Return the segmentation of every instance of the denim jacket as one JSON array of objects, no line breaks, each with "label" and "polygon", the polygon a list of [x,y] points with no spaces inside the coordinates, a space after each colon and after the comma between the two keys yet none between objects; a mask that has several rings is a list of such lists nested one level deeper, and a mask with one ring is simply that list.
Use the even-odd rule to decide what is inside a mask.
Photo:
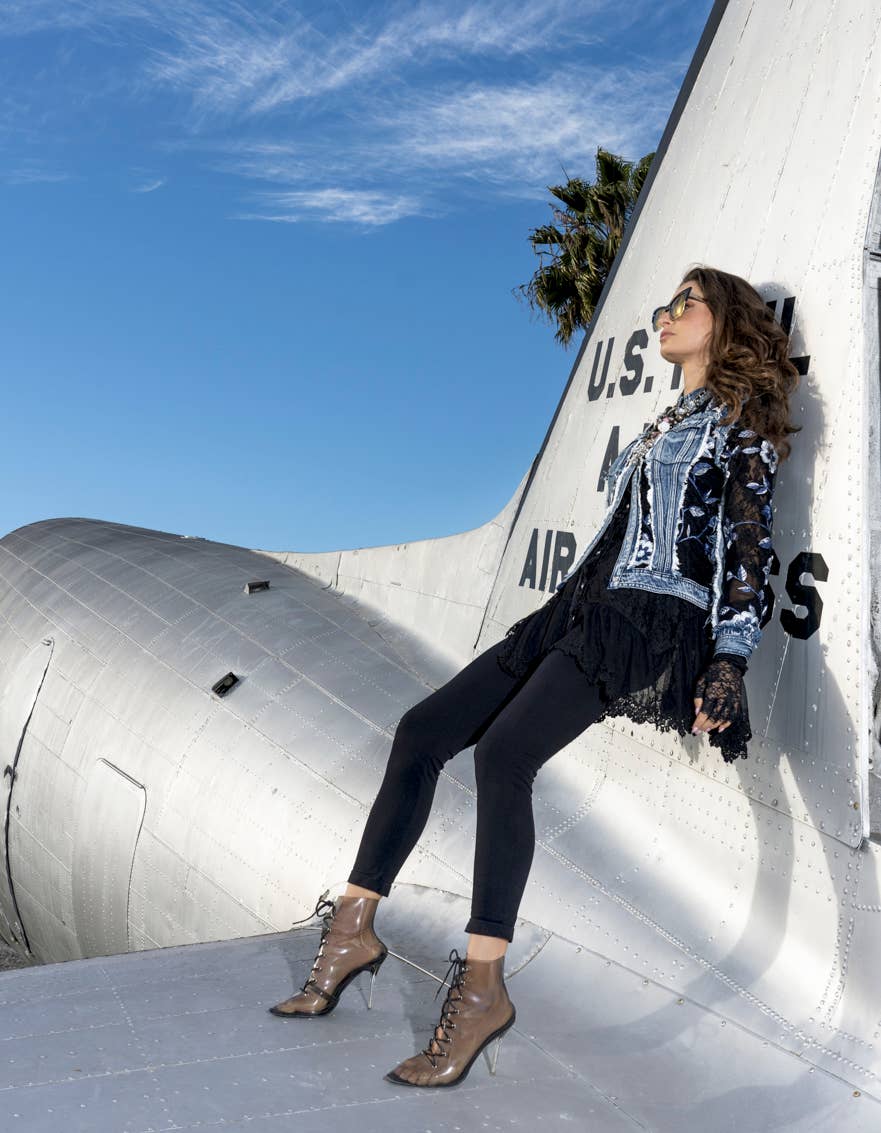
[{"label": "denim jacket", "polygon": [[[761,639],[761,628],[769,618],[770,598],[768,579],[773,560],[771,503],[778,461],[777,452],[768,440],[737,424],[719,425],[727,409],[713,398],[706,406],[664,432],[635,466],[626,459],[643,434],[635,438],[611,463],[606,478],[606,509],[599,530],[555,589],[559,590],[596,546],[629,486],[631,492],[629,519],[623,543],[609,580],[608,588],[632,587],[680,597],[708,611],[707,623],[715,643],[714,655],[735,653],[747,660]],[[677,405],[688,404],[697,391],[679,396]]]}]

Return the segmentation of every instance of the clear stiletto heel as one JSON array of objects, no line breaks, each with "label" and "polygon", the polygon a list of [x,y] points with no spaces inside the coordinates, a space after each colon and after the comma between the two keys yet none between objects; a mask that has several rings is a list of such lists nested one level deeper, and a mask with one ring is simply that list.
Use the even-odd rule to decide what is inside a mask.
[{"label": "clear stiletto heel", "polygon": [[495,1075],[500,1046],[506,1032],[504,1032],[496,1039],[491,1060],[489,1053],[489,1046],[484,1051],[489,1069],[490,1074]]},{"label": "clear stiletto heel", "polygon": [[374,986],[377,974],[381,965],[385,958],[384,956],[375,962],[371,970],[371,981],[367,1007],[372,1010],[372,1003],[374,991]]}]

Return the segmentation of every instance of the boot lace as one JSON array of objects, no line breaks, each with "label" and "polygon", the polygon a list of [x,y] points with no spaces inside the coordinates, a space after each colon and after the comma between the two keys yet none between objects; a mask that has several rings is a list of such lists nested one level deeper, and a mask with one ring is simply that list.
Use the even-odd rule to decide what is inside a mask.
[{"label": "boot lace", "polygon": [[[436,1057],[449,1055],[449,1051],[441,1044],[453,1042],[451,1037],[446,1031],[455,1029],[456,1024],[450,1021],[450,1016],[460,1014],[457,1005],[462,1000],[461,986],[464,981],[464,974],[468,969],[466,959],[461,957],[454,947],[448,957],[450,965],[444,978],[435,995],[435,1000],[441,989],[450,979],[450,985],[441,1012],[441,1018],[427,1047],[422,1052],[428,1059],[433,1069],[437,1068]],[[437,1047],[436,1051],[431,1048],[433,1044]],[[454,991],[459,994],[454,996]],[[441,1032],[438,1037],[437,1031]]]},{"label": "boot lace", "polygon": [[314,977],[320,970],[320,962],[323,957],[326,943],[331,927],[335,911],[335,905],[333,901],[326,899],[329,890],[325,890],[319,899],[312,914],[292,924],[301,924],[316,917],[321,917],[324,925],[322,929],[318,951],[311,970],[302,988],[304,992],[310,990],[310,983],[315,989]]}]

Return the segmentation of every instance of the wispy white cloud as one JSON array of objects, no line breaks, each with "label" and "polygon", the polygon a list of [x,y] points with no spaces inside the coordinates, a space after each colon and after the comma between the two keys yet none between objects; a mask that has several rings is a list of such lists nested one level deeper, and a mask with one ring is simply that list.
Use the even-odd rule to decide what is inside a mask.
[{"label": "wispy white cloud", "polygon": [[[236,143],[227,150],[224,167],[246,178],[294,187],[271,195],[277,211],[255,210],[252,219],[285,219],[290,207],[300,220],[305,197],[300,186],[330,180],[346,185],[371,185],[371,191],[354,194],[374,200],[379,192],[390,202],[388,209],[377,209],[375,223],[387,223],[401,215],[439,215],[438,198],[453,185],[470,186],[471,191],[518,198],[543,196],[547,184],[563,180],[566,173],[592,174],[597,145],[634,155],[645,130],[660,130],[668,113],[674,86],[670,78],[622,70],[611,71],[560,68],[539,81],[496,85],[472,82],[463,87],[413,92],[405,99],[375,107],[370,117],[370,129],[344,146],[321,145],[312,140],[290,143],[268,141]],[[407,185],[407,213],[398,213],[400,184]]]},{"label": "wispy white cloud", "polygon": [[238,5],[214,10],[214,14],[180,11],[174,22],[175,44],[155,53],[148,67],[152,79],[188,91],[199,108],[206,112],[264,113],[372,82],[400,81],[401,74],[445,60],[459,63],[476,56],[502,58],[598,41],[598,36],[585,30],[592,16],[609,7],[609,0],[536,0],[525,6],[518,0],[448,0],[444,3],[423,1],[417,4],[390,4],[379,14],[365,15],[352,27],[332,26],[288,9],[284,20],[275,6],[271,16],[244,12]]},{"label": "wispy white cloud", "polygon": [[295,223],[307,220],[316,220],[334,223],[346,223],[369,228],[382,226],[410,216],[430,215],[431,211],[419,197],[407,194],[340,188],[325,188],[313,190],[291,190],[283,192],[262,194],[257,198],[262,205],[255,212],[237,214],[237,219]]},{"label": "wispy white cloud", "polygon": [[379,157],[387,169],[403,164],[410,169],[440,168],[467,177],[506,183],[519,182],[519,188],[560,172],[561,163],[592,167],[597,144],[626,152],[638,144],[638,138],[662,125],[669,113],[671,84],[665,77],[625,69],[606,70],[586,67],[556,69],[540,81],[509,84],[471,83],[447,92],[423,91],[377,116],[377,124],[387,132]]},{"label": "wispy white cloud", "polygon": [[[178,128],[176,138],[165,138],[167,152],[192,155],[255,186],[242,218],[299,222],[306,218],[374,227],[413,215],[434,216],[449,209],[441,200],[455,188],[503,196],[538,196],[566,170],[590,174],[598,143],[638,157],[639,139],[656,133],[664,123],[681,76],[647,59],[641,71],[592,62],[583,50],[576,67],[570,52],[594,44],[615,25],[637,18],[640,3],[623,8],[612,0],[398,0],[356,5],[283,0],[0,0],[0,37],[75,28],[128,51],[129,69],[115,69],[105,87],[147,106],[163,98],[163,121]],[[130,191],[149,194],[166,183],[145,164]],[[90,85],[80,101],[94,105],[101,83],[89,76]]]},{"label": "wispy white cloud", "polygon": [[355,7],[356,23],[344,25],[340,9],[314,4],[272,3],[246,5],[236,0],[0,0],[0,37],[71,28],[90,29],[101,34],[134,22],[149,26],[156,38],[145,44],[144,75],[152,81],[187,93],[202,113],[262,113],[376,80],[389,81],[410,67],[422,71],[430,64],[446,60],[461,64],[470,57],[505,58],[600,41],[590,22],[612,6],[612,0],[534,0],[525,6],[520,0],[422,0],[415,4],[399,0],[363,11]]},{"label": "wispy white cloud", "polygon": [[26,185],[42,183],[58,183],[70,180],[70,174],[49,168],[36,161],[26,161],[14,165],[4,170],[0,170],[0,180],[9,185]]},{"label": "wispy white cloud", "polygon": [[162,178],[154,178],[140,176],[136,184],[132,185],[131,192],[142,194],[148,194],[154,192],[163,187],[166,183],[166,179]]},{"label": "wispy white cloud", "polygon": [[0,37],[18,37],[44,32],[70,29],[109,26],[124,20],[150,18],[152,9],[161,5],[151,4],[149,0],[0,0]]}]

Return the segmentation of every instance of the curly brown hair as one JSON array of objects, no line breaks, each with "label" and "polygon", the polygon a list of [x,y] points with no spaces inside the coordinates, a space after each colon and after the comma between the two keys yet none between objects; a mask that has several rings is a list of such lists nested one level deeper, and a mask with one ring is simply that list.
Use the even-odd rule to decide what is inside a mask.
[{"label": "curly brown hair", "polygon": [[743,278],[699,263],[689,268],[683,278],[682,288],[692,282],[699,284],[713,317],[713,329],[708,345],[709,362],[706,375],[706,386],[729,408],[721,423],[728,424],[738,421],[767,439],[775,448],[781,463],[790,457],[792,447],[786,434],[801,432],[801,427],[789,422],[789,398],[799,384],[800,374],[789,356],[789,338],[760,294]]}]

